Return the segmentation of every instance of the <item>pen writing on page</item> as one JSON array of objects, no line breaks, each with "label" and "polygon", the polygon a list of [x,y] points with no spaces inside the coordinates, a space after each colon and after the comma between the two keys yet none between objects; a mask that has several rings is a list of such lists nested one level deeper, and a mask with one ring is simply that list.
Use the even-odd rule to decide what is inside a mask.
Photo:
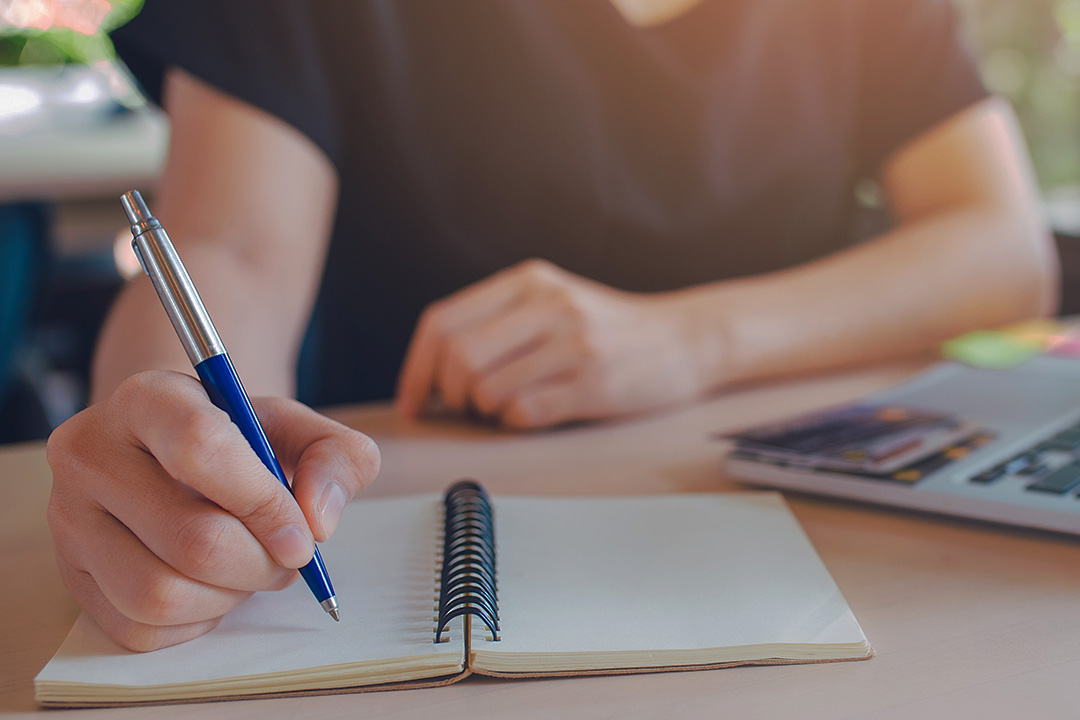
[{"label": "pen writing on page", "polygon": [[[264,465],[292,492],[290,486],[208,313],[180,258],[161,224],[150,212],[139,192],[134,189],[121,196],[121,202],[130,224],[133,237],[132,247],[143,269],[149,277],[189,358],[214,405],[227,412]],[[340,620],[335,592],[317,546],[310,562],[300,569],[300,573],[323,609],[336,621]]]}]

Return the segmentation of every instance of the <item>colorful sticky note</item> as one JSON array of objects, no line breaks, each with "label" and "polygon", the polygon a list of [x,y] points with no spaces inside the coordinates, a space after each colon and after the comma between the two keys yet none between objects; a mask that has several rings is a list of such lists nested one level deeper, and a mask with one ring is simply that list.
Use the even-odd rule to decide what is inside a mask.
[{"label": "colorful sticky note", "polygon": [[1033,320],[998,329],[973,331],[943,343],[942,348],[943,357],[978,367],[1004,369],[1016,366],[1061,342],[1068,327],[1056,322],[1047,320]]}]

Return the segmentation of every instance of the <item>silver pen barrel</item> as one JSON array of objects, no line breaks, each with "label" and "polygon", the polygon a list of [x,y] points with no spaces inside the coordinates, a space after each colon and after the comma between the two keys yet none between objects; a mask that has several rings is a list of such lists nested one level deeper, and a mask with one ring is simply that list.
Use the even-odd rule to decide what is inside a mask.
[{"label": "silver pen barrel", "polygon": [[197,366],[208,358],[225,353],[225,348],[186,269],[159,221],[151,214],[139,192],[134,190],[125,193],[120,200],[130,224],[133,237],[132,247],[142,267],[150,279],[193,366]]}]

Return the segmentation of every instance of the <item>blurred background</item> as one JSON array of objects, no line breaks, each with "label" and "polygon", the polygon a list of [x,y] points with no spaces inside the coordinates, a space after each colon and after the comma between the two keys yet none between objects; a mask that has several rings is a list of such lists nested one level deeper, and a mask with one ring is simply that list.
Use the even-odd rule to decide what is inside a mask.
[{"label": "blurred background", "polygon": [[[136,271],[117,197],[126,189],[139,188],[150,195],[164,157],[169,128],[161,112],[143,101],[114,55],[107,34],[139,12],[143,0],[0,0],[0,443],[44,438],[61,421],[86,406],[86,381],[94,340],[107,308],[126,275]],[[954,0],[963,18],[966,35],[988,88],[1013,102],[1024,129],[1063,262],[1062,312],[1080,313],[1080,0]]]},{"label": "blurred background", "polygon": [[144,103],[123,67],[116,62],[107,32],[127,21],[142,7],[142,0],[0,0],[0,443],[44,438],[56,425],[86,405],[86,380],[93,343],[105,312],[123,279],[122,268],[114,259],[113,246],[124,224],[117,205],[119,194],[132,187],[151,188],[160,170],[168,137],[167,122],[160,111]]}]

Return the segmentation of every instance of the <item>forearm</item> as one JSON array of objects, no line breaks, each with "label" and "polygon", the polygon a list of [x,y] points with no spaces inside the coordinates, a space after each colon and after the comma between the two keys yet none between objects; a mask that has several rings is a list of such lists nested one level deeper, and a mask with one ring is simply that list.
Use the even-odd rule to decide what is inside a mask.
[{"label": "forearm", "polygon": [[[227,248],[207,243],[181,248],[185,263],[224,342],[250,394],[290,396],[295,393],[295,360],[310,308],[310,298],[288,301],[289,293],[272,291],[283,286],[267,276],[265,269],[251,266],[245,259]],[[140,274],[123,288],[104,325],[95,356],[92,375],[91,398],[96,401],[106,397],[128,376],[148,369],[168,369],[191,374],[193,369],[147,277]]]},{"label": "forearm", "polygon": [[[165,104],[171,119],[170,153],[152,204],[154,212],[167,229],[251,395],[293,395],[295,361],[318,286],[332,224],[337,192],[337,175],[332,163],[309,139],[294,128],[175,69],[167,76]],[[125,286],[106,322],[95,357],[91,395],[96,401],[108,396],[127,376],[151,368],[193,372],[147,277],[141,275]]]},{"label": "forearm", "polygon": [[928,350],[944,340],[974,328],[991,327],[1053,312],[1056,300],[1056,263],[1040,220],[1029,212],[973,206],[935,214],[854,248],[807,265],[772,274],[689,289],[671,297],[690,318],[689,335],[711,389],[732,382],[814,370],[847,363],[864,362]]}]

